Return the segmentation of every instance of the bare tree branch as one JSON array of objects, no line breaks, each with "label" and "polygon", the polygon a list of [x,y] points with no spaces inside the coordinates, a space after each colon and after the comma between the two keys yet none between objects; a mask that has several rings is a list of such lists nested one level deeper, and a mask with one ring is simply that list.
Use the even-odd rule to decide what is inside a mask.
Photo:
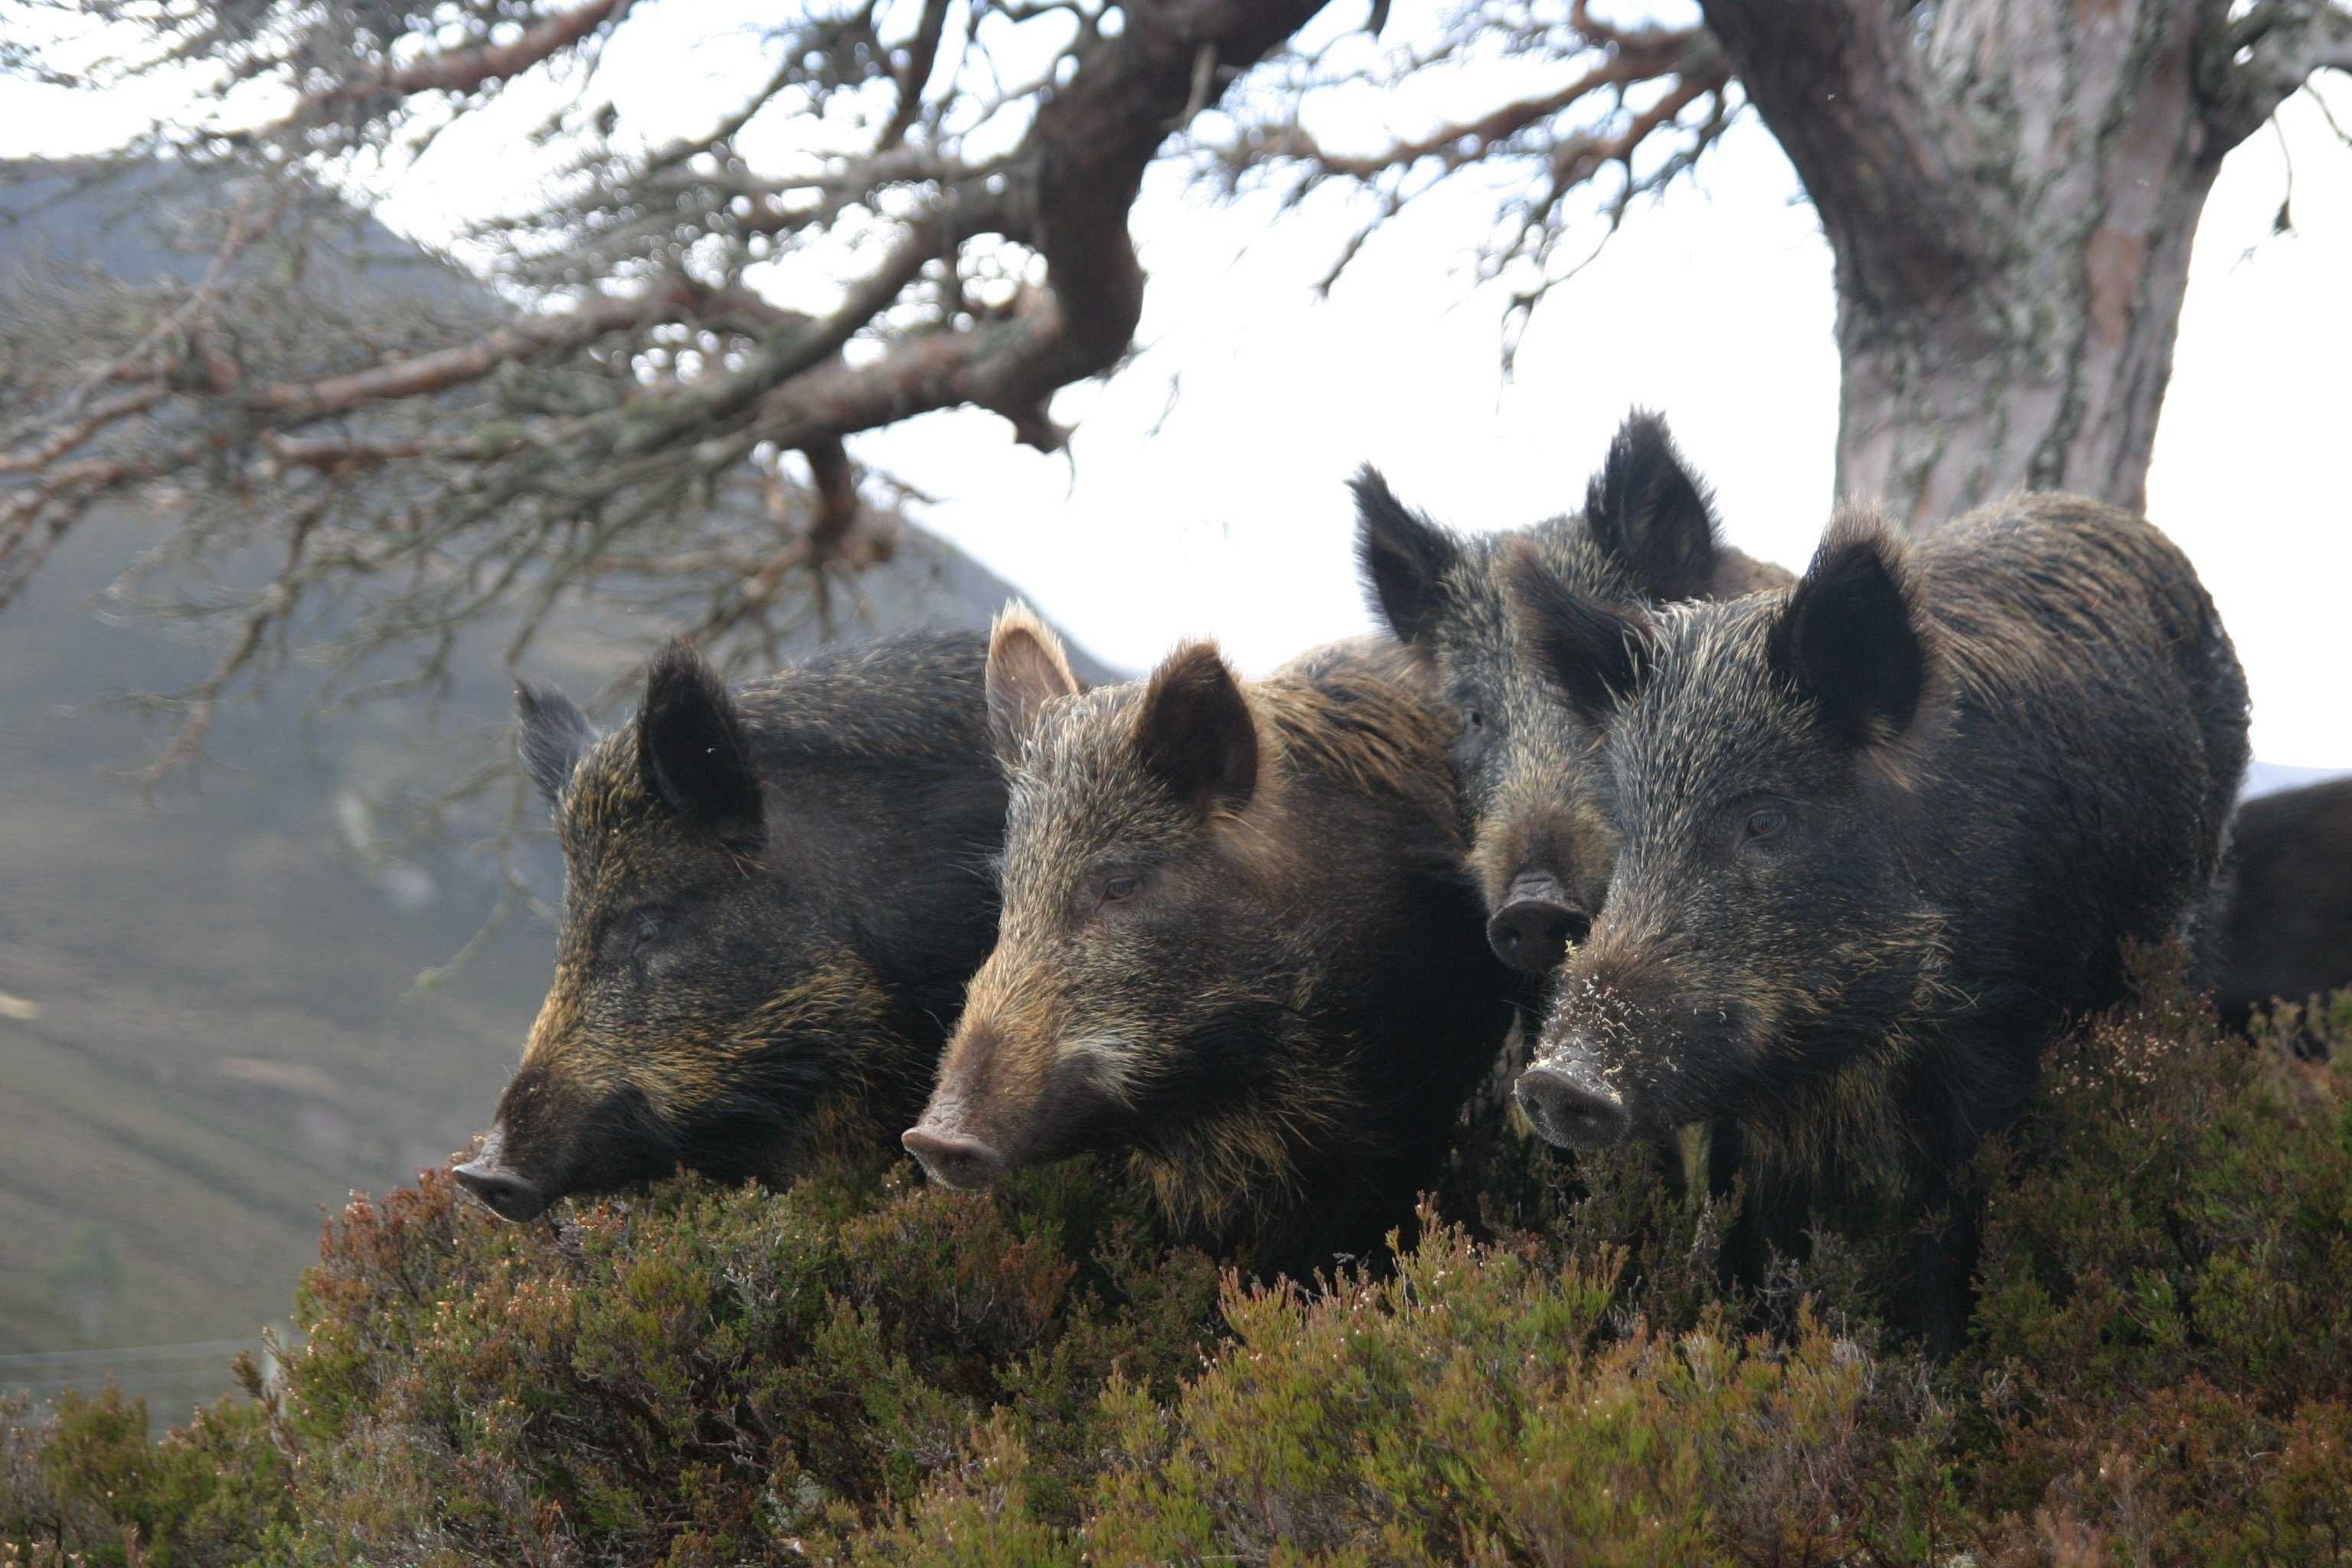
[{"label": "bare tree branch", "polygon": [[[493,613],[515,617],[515,656],[565,595],[609,591],[673,605],[698,599],[692,624],[771,636],[779,616],[819,615],[836,574],[888,554],[887,509],[868,504],[847,440],[926,411],[979,405],[1006,417],[1016,438],[1050,451],[1067,439],[1050,410],[1059,388],[1113,368],[1129,349],[1145,283],[1126,225],[1145,169],[1167,140],[1313,14],[1319,0],[1155,0],[1121,6],[1113,29],[1094,0],[1015,10],[982,0],[928,2],[903,39],[877,37],[875,5],[790,7],[761,35],[775,63],[709,126],[627,156],[615,150],[616,109],[574,90],[547,131],[570,159],[542,209],[473,235],[495,257],[506,299],[457,284],[445,308],[378,300],[328,237],[350,219],[308,177],[431,133],[510,78],[563,69],[608,40],[630,1],[491,7],[422,16],[402,0],[317,8],[266,0],[168,16],[104,0],[110,20],[152,26],[154,43],[110,80],[169,61],[204,59],[299,89],[292,113],[260,129],[158,129],[203,175],[241,188],[213,266],[196,285],[42,280],[38,307],[0,313],[0,605],[96,505],[145,494],[172,496],[171,527],[140,571],[161,580],[262,540],[299,541],[259,589],[174,611],[225,622],[224,661],[190,692],[167,766],[193,756],[219,700],[278,656],[276,637],[309,603],[347,599],[356,611],[335,656],[349,665],[392,645],[418,648],[417,679],[436,679],[457,627]],[[764,494],[773,533],[748,547],[728,536],[746,514],[715,501]],[[793,153],[761,166],[738,150],[758,125],[791,125]],[[780,479],[776,456],[797,449],[810,465],[805,486]],[[761,269],[788,268],[798,310],[779,305]],[[1007,29],[1059,26],[1044,51]],[[1015,83],[994,69],[1000,47],[1024,59]],[[221,146],[246,160],[240,174],[205,162]],[[963,139],[987,130],[988,153],[967,156]]]},{"label": "bare tree branch", "polygon": [[2224,29],[2203,73],[2210,100],[2209,117],[2220,134],[2232,146],[2263,127],[2286,99],[2305,87],[2321,69],[2352,72],[2352,11],[2329,0],[2261,0]]},{"label": "bare tree branch", "polygon": [[877,153],[899,147],[923,110],[922,91],[932,72],[950,12],[950,0],[927,0],[914,34],[905,48],[905,58],[895,71],[898,89],[898,106],[876,142]]},{"label": "bare tree branch", "polygon": [[560,55],[599,29],[619,23],[635,0],[587,0],[577,7],[548,16],[526,28],[510,42],[428,55],[413,62],[307,94],[283,124],[298,124],[341,107],[386,96],[407,97],[428,92],[469,93],[494,80],[515,77]]},{"label": "bare tree branch", "polygon": [[[1323,58],[1297,58],[1271,113],[1233,137],[1206,146],[1214,177],[1235,190],[1271,182],[1290,207],[1328,184],[1357,186],[1372,197],[1371,206],[1339,247],[1320,285],[1328,291],[1347,271],[1378,231],[1440,186],[1478,169],[1497,174],[1496,224],[1479,250],[1480,279],[1516,278],[1506,323],[1505,364],[1511,363],[1516,327],[1540,299],[1577,269],[1554,264],[1558,247],[1578,226],[1570,204],[1580,192],[1592,191],[1605,230],[1612,233],[1636,200],[1663,193],[1719,140],[1736,110],[1730,66],[1714,39],[1702,28],[1615,25],[1595,16],[1584,0],[1552,8],[1473,3],[1458,8],[1433,46],[1400,46],[1370,64],[1328,68]],[[1447,119],[1382,146],[1359,151],[1332,146],[1307,124],[1321,94],[1367,86],[1402,93],[1423,77],[1530,60],[1564,68],[1558,87],[1509,99],[1476,114]],[[1614,169],[1613,188],[1601,188],[1600,176]]]},{"label": "bare tree branch", "polygon": [[270,384],[246,395],[247,407],[293,426],[344,414],[369,404],[432,395],[488,375],[500,365],[583,346],[620,331],[691,313],[698,292],[680,279],[631,297],[599,298],[565,311],[529,318],[513,326],[497,329],[477,342],[314,382]]}]

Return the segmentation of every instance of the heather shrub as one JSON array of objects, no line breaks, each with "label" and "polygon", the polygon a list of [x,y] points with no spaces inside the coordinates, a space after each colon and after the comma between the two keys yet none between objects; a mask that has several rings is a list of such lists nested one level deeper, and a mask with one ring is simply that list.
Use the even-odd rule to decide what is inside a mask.
[{"label": "heather shrub", "polygon": [[249,1397],[223,1399],[155,1441],[143,1402],[124,1400],[111,1386],[87,1399],[69,1391],[45,1415],[36,1418],[25,1401],[0,1399],[0,1565],[84,1563],[98,1568],[143,1564],[164,1568],[247,1561],[270,1530],[291,1518],[290,1466],[268,1432],[267,1406],[249,1396],[260,1388],[250,1362],[240,1362]]},{"label": "heather shrub", "polygon": [[2229,1037],[2159,964],[2139,997],[2054,1047],[2034,1110],[1969,1172],[1983,1213],[1979,1296],[1967,1348],[1938,1366],[1880,1328],[1878,1287],[1904,1237],[1855,1205],[1751,1300],[1726,1297],[1718,1253],[1737,1209],[1673,1179],[1674,1151],[1628,1149],[1573,1163],[1492,1128],[1391,1267],[1258,1288],[1164,1244],[1122,1183],[1078,1163],[1036,1173],[984,1197],[930,1190],[886,1163],[827,1172],[775,1194],[679,1180],[528,1227],[490,1221],[437,1174],[334,1218],[296,1304],[303,1337],[277,1385],[215,1406],[157,1444],[140,1408],[109,1394],[0,1421],[0,1568],[68,1563],[1054,1563],[1214,1561],[1272,1563],[2352,1563],[2352,998]]},{"label": "heather shrub", "polygon": [[[974,1424],[1000,1406],[1038,1451],[1069,1458],[1097,1393],[1115,1370],[1163,1393],[1198,1364],[1210,1328],[1216,1277],[1196,1254],[1160,1259],[1129,1210],[1083,1170],[1045,1172],[996,1201],[976,1201],[867,1170],[806,1182],[780,1195],[674,1181],[645,1199],[600,1203],[561,1228],[489,1222],[437,1173],[381,1203],[357,1202],[334,1223],[299,1300],[310,1343],[290,1363],[280,1405],[311,1458],[298,1487],[302,1525],[285,1544],[301,1561],[735,1563],[800,1560],[796,1542],[812,1531],[844,1531],[955,1457]],[[1051,1512],[1062,1494],[1045,1486],[1039,1505]]]},{"label": "heather shrub", "polygon": [[[2294,1009],[2257,1027],[2253,1044],[2219,1033],[2209,1010],[2158,976],[2139,1004],[2119,1009],[2053,1048],[2035,1112],[1979,1161],[1986,1207],[1979,1296],[1969,1349],[1953,1373],[1970,1396],[1961,1463],[1977,1506],[2011,1537],[2085,1542],[2093,1561],[2210,1563],[2352,1561],[2352,994],[2311,1018]],[[2294,1047],[2308,1037],[2332,1045],[2332,1061],[2307,1059]]]},{"label": "heather shrub", "polygon": [[1223,1307],[1233,1341],[1171,1406],[1120,1378],[1102,1396],[1119,1455],[1097,1481],[1089,1514],[1076,1531],[1047,1530],[1034,1502],[1036,1460],[1001,1428],[986,1432],[895,1528],[861,1544],[859,1561],[939,1563],[1236,1561],[1306,1564],[1900,1561],[1927,1536],[1941,1494],[1935,1450],[1944,1418],[1917,1362],[1884,1362],[1808,1317],[1789,1342],[1739,1333],[1718,1310],[1692,1330],[1672,1333],[1622,1314],[1626,1255],[1607,1247],[1559,1264],[1522,1253],[1477,1247],[1458,1229],[1433,1224],[1388,1278],[1349,1277],[1325,1293],[1227,1287]]}]

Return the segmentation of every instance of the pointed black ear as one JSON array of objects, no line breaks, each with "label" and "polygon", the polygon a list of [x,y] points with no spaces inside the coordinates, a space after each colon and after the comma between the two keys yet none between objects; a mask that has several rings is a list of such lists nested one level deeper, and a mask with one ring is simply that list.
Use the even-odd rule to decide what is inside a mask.
[{"label": "pointed black ear", "polygon": [[682,638],[670,641],[656,654],[648,670],[646,696],[637,721],[641,779],[646,791],[681,819],[733,838],[758,837],[763,826],[762,798],[740,720],[722,680]]},{"label": "pointed black ear", "polygon": [[1641,620],[1575,592],[1547,566],[1530,542],[1520,539],[1508,546],[1507,578],[1516,605],[1523,652],[1538,671],[1558,685],[1571,703],[1588,721],[1600,721],[1635,690],[1652,665],[1654,645]]},{"label": "pointed black ear", "polygon": [[1367,464],[1351,481],[1359,515],[1358,551],[1360,569],[1373,609],[1402,643],[1422,643],[1431,632],[1444,598],[1444,576],[1458,558],[1458,545],[1444,529],[1403,506],[1377,470]]},{"label": "pointed black ear", "polygon": [[1799,692],[1814,702],[1824,724],[1842,743],[1860,750],[1900,737],[1918,713],[1928,674],[1928,653],[1901,548],[1876,516],[1858,511],[1843,513],[1832,522],[1803,578],[1798,583],[1771,630],[1768,651],[1774,669]]},{"label": "pointed black ear", "polygon": [[1009,763],[1017,757],[1045,703],[1054,698],[1079,694],[1085,688],[1071,669],[1064,647],[1055,633],[1023,604],[1009,603],[992,622],[984,674],[984,692],[992,740],[999,757]]},{"label": "pointed black ear", "polygon": [[1709,494],[1675,449],[1663,418],[1639,409],[1630,415],[1613,439],[1601,470],[1589,482],[1584,516],[1594,542],[1630,572],[1645,597],[1663,602],[1700,596],[1708,592],[1717,564],[1717,524]]},{"label": "pointed black ear", "polygon": [[1181,798],[1203,810],[1236,810],[1246,805],[1257,788],[1259,744],[1255,719],[1237,680],[1213,643],[1198,642],[1181,646],[1153,671],[1143,697],[1135,734],[1145,768]]},{"label": "pointed black ear", "polygon": [[579,707],[553,688],[519,681],[515,691],[516,746],[526,773],[552,810],[578,763],[597,737]]}]

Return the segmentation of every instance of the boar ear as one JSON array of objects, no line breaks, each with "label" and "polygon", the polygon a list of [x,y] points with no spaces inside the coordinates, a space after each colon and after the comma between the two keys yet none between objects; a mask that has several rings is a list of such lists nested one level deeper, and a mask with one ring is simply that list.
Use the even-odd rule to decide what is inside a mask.
[{"label": "boar ear", "polygon": [[1651,667],[1653,644],[1641,620],[1578,594],[1546,565],[1530,542],[1521,539],[1507,546],[1507,577],[1516,605],[1524,653],[1542,675],[1559,686],[1580,713],[1597,722],[1633,692]]},{"label": "boar ear", "polygon": [[1025,605],[1016,601],[1007,605],[993,620],[984,673],[984,694],[992,740],[999,755],[1008,761],[1016,756],[1045,704],[1054,698],[1078,694],[1085,689],[1072,670],[1064,647],[1056,634]]},{"label": "boar ear", "polygon": [[1829,731],[1843,744],[1859,750],[1893,740],[1909,728],[1919,710],[1928,674],[1928,653],[1900,547],[1876,517],[1849,510],[1833,521],[1814,558],[1771,628],[1768,651],[1774,669],[1799,692],[1813,701]]},{"label": "boar ear", "polygon": [[515,691],[516,750],[529,777],[552,810],[575,767],[597,737],[579,707],[553,688],[519,681]]},{"label": "boar ear", "polygon": [[651,663],[638,723],[640,775],[646,790],[682,819],[730,837],[758,837],[763,824],[761,795],[741,721],[721,679],[681,637],[666,644]]},{"label": "boar ear", "polygon": [[1136,733],[1145,768],[1183,799],[1203,809],[1240,809],[1254,795],[1258,777],[1259,750],[1255,721],[1240,685],[1213,643],[1198,642],[1182,645],[1154,670],[1144,694]]},{"label": "boar ear", "polygon": [[1583,515],[1595,543],[1631,573],[1645,596],[1663,602],[1700,596],[1709,590],[1717,553],[1717,523],[1707,489],[1691,472],[1675,447],[1662,417],[1635,409],[1614,437],[1602,468],[1589,483]]},{"label": "boar ear", "polygon": [[1350,482],[1358,508],[1358,554],[1360,568],[1372,607],[1399,640],[1409,645],[1423,643],[1432,629],[1444,596],[1444,576],[1458,558],[1458,548],[1450,535],[1427,518],[1404,507],[1378,471],[1367,464]]}]

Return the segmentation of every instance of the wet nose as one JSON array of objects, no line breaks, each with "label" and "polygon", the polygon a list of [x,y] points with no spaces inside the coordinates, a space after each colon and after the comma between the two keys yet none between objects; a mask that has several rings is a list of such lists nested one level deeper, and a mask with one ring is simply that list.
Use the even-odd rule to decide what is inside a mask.
[{"label": "wet nose", "polygon": [[1522,877],[1515,881],[1486,928],[1490,945],[1503,963],[1525,973],[1548,974],[1563,962],[1570,944],[1582,941],[1591,929],[1591,917],[1572,904],[1556,879],[1543,875]]},{"label": "wet nose", "polygon": [[520,1223],[535,1218],[546,1209],[550,1200],[537,1184],[518,1173],[488,1160],[478,1159],[454,1166],[452,1173],[460,1184],[500,1217]]},{"label": "wet nose", "polygon": [[986,1142],[968,1135],[919,1124],[902,1134],[902,1145],[918,1159],[932,1179],[949,1187],[963,1189],[985,1186],[1004,1170],[1004,1158]]},{"label": "wet nose", "polygon": [[1517,1097],[1543,1139],[1555,1146],[1581,1151],[1606,1149],[1624,1137],[1632,1121],[1622,1100],[1584,1061],[1572,1059],[1542,1061],[1521,1075],[1516,1086]]}]

